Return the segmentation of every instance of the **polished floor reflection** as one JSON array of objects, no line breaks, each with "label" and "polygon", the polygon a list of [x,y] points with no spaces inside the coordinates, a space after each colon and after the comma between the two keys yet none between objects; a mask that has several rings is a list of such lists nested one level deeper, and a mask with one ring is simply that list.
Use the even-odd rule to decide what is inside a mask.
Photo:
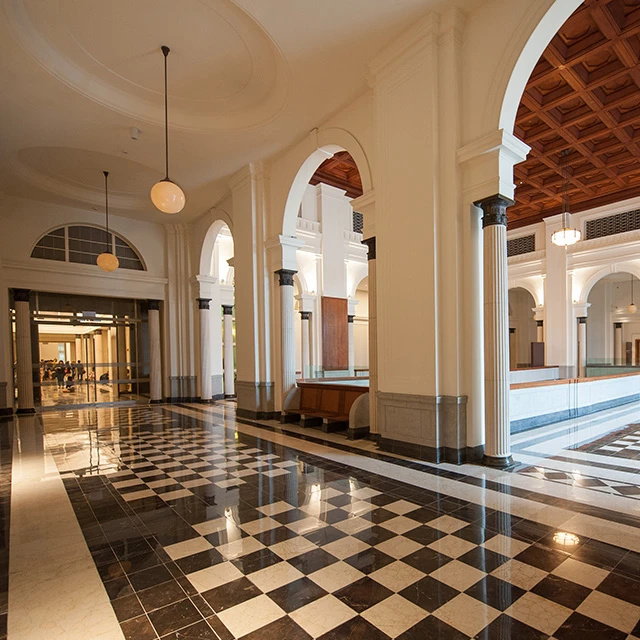
[{"label": "polished floor reflection", "polygon": [[[588,504],[580,486],[561,486],[552,478],[532,476],[533,465],[524,464],[512,474],[470,466],[428,465],[377,453],[369,442],[353,447],[333,436],[326,440],[267,422],[262,426],[236,423],[230,402],[211,407],[198,405],[117,408],[56,412],[17,421],[11,535],[11,578],[9,586],[9,638],[246,639],[430,639],[485,638],[626,639],[640,636],[640,504],[634,496],[618,492],[619,504]],[[622,435],[626,448],[635,446],[635,431]],[[47,566],[39,569],[36,543],[41,547]],[[625,456],[626,472],[639,461]],[[76,531],[82,534],[82,550],[75,537]]]}]

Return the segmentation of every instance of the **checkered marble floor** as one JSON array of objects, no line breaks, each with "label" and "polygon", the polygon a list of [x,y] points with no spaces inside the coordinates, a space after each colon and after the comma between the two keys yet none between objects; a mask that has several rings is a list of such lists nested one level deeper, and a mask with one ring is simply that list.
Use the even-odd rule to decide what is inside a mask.
[{"label": "checkered marble floor", "polygon": [[640,500],[640,485],[593,476],[589,476],[577,471],[569,472],[560,471],[556,469],[537,466],[534,467],[527,467],[519,470],[518,473],[531,477],[547,480],[566,485],[571,485],[593,490],[602,493],[606,493],[623,496],[634,499]]},{"label": "checkered marble floor", "polygon": [[67,445],[57,436],[48,441],[86,540],[126,638],[133,640],[314,638],[331,639],[536,638],[617,640],[640,637],[640,555],[624,548],[581,537],[442,493],[421,489],[307,453],[303,440],[295,450],[241,433],[217,420],[198,420],[160,408],[138,409],[134,412],[110,413],[113,423],[95,432],[102,461],[91,467],[70,464]]},{"label": "checkered marble floor", "polygon": [[578,450],[629,459],[636,459],[640,460],[640,430],[639,425],[633,424],[622,430],[581,447]]}]

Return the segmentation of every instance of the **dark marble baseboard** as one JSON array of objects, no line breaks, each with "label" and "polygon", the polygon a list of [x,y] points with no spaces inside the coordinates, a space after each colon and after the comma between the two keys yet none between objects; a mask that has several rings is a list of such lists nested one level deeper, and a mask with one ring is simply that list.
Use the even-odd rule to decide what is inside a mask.
[{"label": "dark marble baseboard", "polygon": [[447,447],[440,447],[436,448],[424,445],[418,445],[402,441],[385,438],[380,438],[379,445],[381,450],[400,455],[436,463],[445,462],[456,464],[462,464],[481,461],[484,453],[484,448],[482,445],[475,447],[465,447],[458,449]]}]

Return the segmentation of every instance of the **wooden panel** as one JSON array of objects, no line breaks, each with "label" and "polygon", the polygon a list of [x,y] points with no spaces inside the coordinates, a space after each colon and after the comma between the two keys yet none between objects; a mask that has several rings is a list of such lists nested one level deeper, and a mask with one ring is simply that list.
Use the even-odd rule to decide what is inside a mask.
[{"label": "wooden panel", "polygon": [[310,181],[311,186],[320,183],[327,184],[346,191],[347,196],[351,198],[357,198],[363,194],[361,179],[358,169],[354,160],[348,152],[344,151],[337,153],[331,158],[323,162],[313,175]]},{"label": "wooden panel", "polygon": [[322,389],[321,393],[320,410],[329,413],[340,413],[341,406],[341,391],[336,389]]},{"label": "wooden panel", "polygon": [[640,195],[640,52],[640,3],[635,0],[586,0],[560,29],[540,58],[528,82],[518,110],[514,134],[532,147],[527,160],[514,167],[515,205],[508,210],[509,229],[537,222],[562,210],[563,159],[560,153],[565,149],[571,151],[566,159],[571,211],[577,212]]},{"label": "wooden panel", "polygon": [[347,299],[341,298],[322,297],[321,303],[322,313],[322,364],[324,370],[348,370],[348,306]]}]

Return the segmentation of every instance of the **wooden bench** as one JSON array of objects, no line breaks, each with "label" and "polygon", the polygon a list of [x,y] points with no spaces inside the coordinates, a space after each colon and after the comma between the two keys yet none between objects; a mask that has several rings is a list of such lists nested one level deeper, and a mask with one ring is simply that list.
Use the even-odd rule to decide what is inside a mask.
[{"label": "wooden bench", "polygon": [[351,385],[347,382],[337,383],[306,382],[298,382],[297,388],[289,395],[285,404],[282,420],[287,423],[299,419],[300,425],[304,427],[321,427],[324,432],[331,432],[349,428],[349,421],[351,408],[358,398],[369,392],[369,386]]}]

